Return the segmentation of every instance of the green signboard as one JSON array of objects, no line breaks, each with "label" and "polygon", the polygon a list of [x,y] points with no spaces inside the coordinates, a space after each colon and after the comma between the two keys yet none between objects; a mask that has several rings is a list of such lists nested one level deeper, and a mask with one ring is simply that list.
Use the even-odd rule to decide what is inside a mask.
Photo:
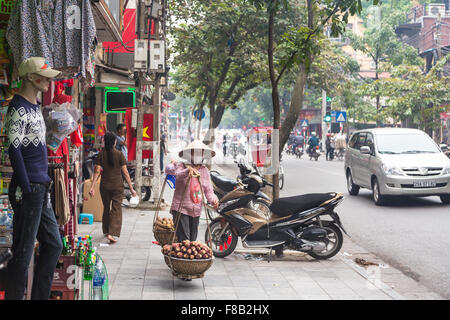
[{"label": "green signboard", "polygon": [[135,88],[130,88],[126,91],[120,90],[119,88],[111,87],[106,87],[105,89],[104,109],[106,113],[125,113],[127,108],[135,108]]}]

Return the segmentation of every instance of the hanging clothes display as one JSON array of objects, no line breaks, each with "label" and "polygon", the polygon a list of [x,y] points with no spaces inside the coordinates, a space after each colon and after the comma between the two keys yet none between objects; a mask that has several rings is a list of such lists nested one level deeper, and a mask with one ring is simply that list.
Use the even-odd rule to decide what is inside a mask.
[{"label": "hanging clothes display", "polygon": [[55,196],[54,211],[56,215],[57,221],[59,225],[64,225],[68,223],[70,219],[71,211],[69,205],[69,198],[67,192],[66,184],[65,177],[63,169],[54,169],[54,178],[53,176]]},{"label": "hanging clothes display", "polygon": [[82,78],[86,77],[86,65],[90,64],[90,51],[96,36],[96,29],[90,1],[86,0],[17,0],[11,14],[6,36],[17,66],[24,60],[30,57],[37,56],[44,57],[52,67],[72,74],[75,68],[79,68]]}]

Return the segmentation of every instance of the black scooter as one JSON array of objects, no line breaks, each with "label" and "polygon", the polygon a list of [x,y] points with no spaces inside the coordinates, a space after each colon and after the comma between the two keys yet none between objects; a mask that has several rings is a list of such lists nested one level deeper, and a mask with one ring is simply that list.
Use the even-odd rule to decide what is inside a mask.
[{"label": "black scooter", "polygon": [[[210,170],[210,177],[213,184],[214,193],[218,198],[219,200],[224,196],[238,187],[244,178],[245,179],[250,173],[261,175],[257,169],[251,167],[247,164],[242,161],[240,162],[234,161],[238,166],[240,171],[240,175],[235,180],[223,175],[219,172],[215,170]],[[269,201],[271,200],[266,194],[259,190],[256,197]]]},{"label": "black scooter", "polygon": [[[236,189],[243,186],[242,182],[251,174],[260,175],[259,171],[254,166],[253,168],[249,165],[243,161],[239,162],[235,161],[239,167],[240,173],[236,180],[234,180],[221,174],[220,172],[213,170],[210,173],[210,175],[214,191],[215,194],[220,201],[223,197],[231,192]],[[257,210],[264,215],[268,215],[268,210],[266,209],[270,204],[271,200],[270,197],[260,190],[255,193],[255,197],[248,202],[247,205],[250,208]],[[208,206],[208,210],[207,210],[210,220],[214,220],[217,216],[218,218],[217,212],[213,207]]]},{"label": "black scooter", "polygon": [[[338,253],[343,243],[343,236],[341,230],[346,233],[335,210],[336,206],[340,204],[343,199],[343,194],[337,193],[307,194],[293,197],[281,198],[272,202],[265,210],[270,211],[265,220],[260,212],[248,206],[248,203],[255,199],[260,188],[270,184],[258,175],[251,175],[243,181],[243,185],[230,192],[220,200],[218,211],[219,217],[215,218],[209,225],[213,254],[217,257],[226,257],[235,250],[239,236],[244,247],[253,248],[264,248],[275,249],[276,255],[281,255],[285,248],[307,253],[317,259],[329,259]],[[205,242],[209,243],[209,232],[205,233]],[[323,220],[324,215],[332,218],[330,220]]]}]

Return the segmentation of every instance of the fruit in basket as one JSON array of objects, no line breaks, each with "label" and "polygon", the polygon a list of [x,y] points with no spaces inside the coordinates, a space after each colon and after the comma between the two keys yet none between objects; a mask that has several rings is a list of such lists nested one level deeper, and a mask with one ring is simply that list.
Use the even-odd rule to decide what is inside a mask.
[{"label": "fruit in basket", "polygon": [[173,231],[175,229],[174,227],[174,223],[172,218],[165,218],[157,217],[156,222],[156,228],[160,230],[169,230]]},{"label": "fruit in basket", "polygon": [[212,257],[212,250],[206,245],[198,241],[193,241],[185,240],[180,243],[175,243],[168,245],[163,246],[162,250],[163,254],[183,259],[187,259],[191,260],[198,259],[208,259]]}]

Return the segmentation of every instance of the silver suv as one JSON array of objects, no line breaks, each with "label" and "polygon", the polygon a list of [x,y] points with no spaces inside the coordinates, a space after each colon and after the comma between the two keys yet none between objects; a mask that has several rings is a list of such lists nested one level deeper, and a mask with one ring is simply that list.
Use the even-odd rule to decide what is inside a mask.
[{"label": "silver suv", "polygon": [[352,134],[345,155],[345,170],[349,195],[358,195],[360,187],[372,190],[373,199],[376,205],[384,205],[387,196],[392,195],[439,196],[443,204],[450,204],[450,160],[436,143],[425,132],[415,129],[391,128],[378,128],[357,131]]}]

